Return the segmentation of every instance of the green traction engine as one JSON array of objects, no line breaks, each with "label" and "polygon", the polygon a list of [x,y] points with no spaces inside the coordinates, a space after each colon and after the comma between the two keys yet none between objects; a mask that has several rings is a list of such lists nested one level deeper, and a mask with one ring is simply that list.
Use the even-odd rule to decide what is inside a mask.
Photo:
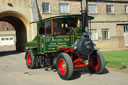
[{"label": "green traction engine", "polygon": [[[26,61],[26,64],[29,69],[44,67],[52,67],[56,68],[59,76],[64,80],[71,79],[73,75],[75,69],[79,69],[85,67],[86,67],[93,73],[102,73],[105,67],[105,61],[103,56],[96,48],[96,46],[89,37],[90,37],[90,34],[87,27],[85,27],[82,23],[82,27],[81,24],[82,18],[85,18],[86,14],[85,16],[84,12],[81,19],[81,15],[69,15],[53,17],[45,19],[39,22],[38,21],[37,27],[38,25],[37,34],[37,35],[33,41],[27,43],[26,45],[26,49],[27,49],[25,57]],[[94,17],[89,17],[88,15],[88,20],[94,19],[92,18]],[[85,29],[85,30],[81,28],[84,27]]]},{"label": "green traction engine", "polygon": [[34,39],[33,41],[27,43],[26,46],[26,53],[25,57],[26,61],[26,64],[29,69],[38,68],[50,67],[56,69],[58,74],[62,80],[63,79],[66,80],[71,79],[74,73],[75,69],[88,68],[91,73],[96,73],[98,74],[103,72],[105,67],[105,62],[104,57],[101,53],[101,52],[96,49],[96,45],[94,44],[90,38],[91,34],[89,31],[88,24],[88,20],[90,20],[94,18],[89,16],[88,17],[87,4],[88,0],[81,0],[81,15],[66,15],[53,17],[41,20],[37,23],[37,35]]}]

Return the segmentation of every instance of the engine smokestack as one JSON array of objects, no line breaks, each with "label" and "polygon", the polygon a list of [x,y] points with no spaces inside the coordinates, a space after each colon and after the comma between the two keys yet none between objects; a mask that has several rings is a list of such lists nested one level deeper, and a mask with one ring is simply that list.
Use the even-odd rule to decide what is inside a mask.
[{"label": "engine smokestack", "polygon": [[88,31],[88,0],[81,0],[81,13],[82,17],[81,15],[82,19],[82,31],[83,33],[87,33]]}]

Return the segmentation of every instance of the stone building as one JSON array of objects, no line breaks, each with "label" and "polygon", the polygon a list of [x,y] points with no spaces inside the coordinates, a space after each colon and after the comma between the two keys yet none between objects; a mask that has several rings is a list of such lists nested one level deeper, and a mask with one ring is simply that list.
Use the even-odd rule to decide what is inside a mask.
[{"label": "stone building", "polygon": [[[91,21],[91,25],[92,39],[96,44],[99,49],[113,49],[124,48],[128,46],[128,0],[89,0],[88,7],[88,11],[90,16],[94,16],[95,18],[95,19]],[[76,14],[80,14],[81,6],[81,0],[54,0],[54,3],[53,0],[38,0],[39,8],[40,8],[40,12],[42,16],[42,18],[47,18],[52,16]]]},{"label": "stone building", "polygon": [[92,22],[92,31],[94,34],[94,41],[97,45],[99,48],[106,49],[112,48],[113,49],[124,48],[128,46],[128,0],[99,0],[96,2],[90,2],[89,5],[89,11],[90,9],[89,13],[90,15],[95,17],[95,18]]},{"label": "stone building", "polygon": [[[81,6],[81,0],[37,0],[38,4],[39,11],[40,13],[38,15],[37,10],[38,11],[36,8],[36,3],[34,3],[34,0],[0,0],[0,21],[5,21],[9,23],[15,28],[16,34],[16,48],[17,50],[21,50],[24,49],[25,45],[26,42],[30,41],[36,36],[37,32],[37,25],[35,21],[40,16],[36,16],[39,15],[40,15],[42,19],[54,16],[63,15],[80,14]],[[97,45],[98,48],[103,49],[113,49],[124,48],[128,46],[128,4],[128,0],[89,0],[88,10],[90,16],[94,16],[96,18],[90,22],[92,22],[91,26],[92,38]]]},{"label": "stone building", "polygon": [[9,23],[15,28],[16,36],[16,50],[20,51],[24,50],[25,46],[25,44],[27,41],[31,41],[36,35],[36,23],[33,23],[32,25],[32,19],[33,21],[32,15],[33,17],[31,10],[30,4],[31,0],[0,0],[0,21],[4,21]]}]

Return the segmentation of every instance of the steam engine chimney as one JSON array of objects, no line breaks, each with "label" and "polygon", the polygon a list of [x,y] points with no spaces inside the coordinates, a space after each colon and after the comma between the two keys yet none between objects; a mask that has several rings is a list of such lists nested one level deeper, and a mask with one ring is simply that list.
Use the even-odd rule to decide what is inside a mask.
[{"label": "steam engine chimney", "polygon": [[87,32],[88,28],[88,0],[81,0],[81,8],[82,22],[82,32],[85,33]]}]

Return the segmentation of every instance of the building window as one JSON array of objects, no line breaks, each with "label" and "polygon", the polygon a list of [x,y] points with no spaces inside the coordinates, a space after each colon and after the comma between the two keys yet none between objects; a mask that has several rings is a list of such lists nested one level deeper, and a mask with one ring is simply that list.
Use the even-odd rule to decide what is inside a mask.
[{"label": "building window", "polygon": [[43,1],[42,6],[43,13],[50,13],[50,6],[49,2],[44,2]]},{"label": "building window", "polygon": [[128,5],[126,5],[125,8],[125,12],[128,13]]},{"label": "building window", "polygon": [[13,38],[10,38],[10,40],[13,40]]},{"label": "building window", "polygon": [[110,35],[109,34],[108,29],[102,29],[102,39],[105,40],[110,39]]},{"label": "building window", "polygon": [[124,25],[124,33],[128,33],[128,25]]},{"label": "building window", "polygon": [[60,3],[59,6],[59,12],[62,13],[69,13],[69,4],[67,3]]},{"label": "building window", "polygon": [[44,23],[45,29],[45,33],[49,35],[50,33],[51,35],[51,21],[48,21]]},{"label": "building window", "polygon": [[9,40],[9,38],[6,38],[6,40]]},{"label": "building window", "polygon": [[2,38],[1,37],[1,41],[4,41],[6,39]]},{"label": "building window", "polygon": [[109,14],[113,14],[114,12],[114,6],[112,5],[107,5],[106,8],[106,13]]},{"label": "building window", "polygon": [[88,13],[97,13],[97,9],[96,4],[89,4],[88,7]]},{"label": "building window", "polygon": [[96,30],[97,29],[91,29],[91,40],[98,40],[98,36]]},{"label": "building window", "polygon": [[6,26],[4,26],[3,29],[4,31],[8,31],[8,27]]}]

